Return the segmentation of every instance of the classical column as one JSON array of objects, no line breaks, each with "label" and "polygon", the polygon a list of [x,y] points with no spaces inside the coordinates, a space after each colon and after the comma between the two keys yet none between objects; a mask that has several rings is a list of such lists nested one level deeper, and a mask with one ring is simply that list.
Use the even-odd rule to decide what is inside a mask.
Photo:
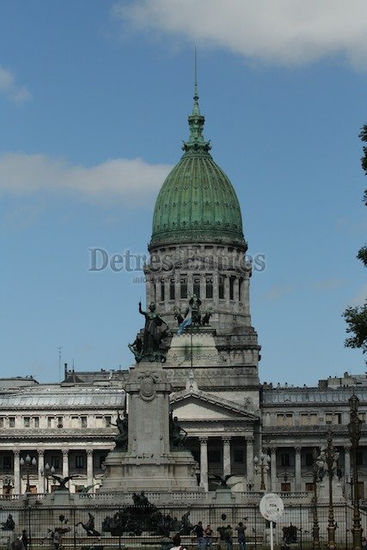
[{"label": "classical column", "polygon": [[297,491],[301,491],[301,447],[296,447],[295,450],[295,490]]},{"label": "classical column", "polygon": [[201,273],[200,276],[200,296],[201,300],[206,299],[206,278],[205,273]]},{"label": "classical column", "polygon": [[229,437],[225,437],[227,438],[222,438],[223,444],[223,474],[224,476],[232,474],[231,473],[231,438]]},{"label": "classical column", "polygon": [[199,437],[200,445],[200,485],[208,492],[208,456],[207,447],[208,437]]},{"label": "classical column", "polygon": [[64,449],[62,450],[63,456],[63,467],[62,469],[63,477],[67,477],[69,474],[69,467],[68,454],[69,450],[68,449]]},{"label": "classical column", "polygon": [[273,492],[276,491],[277,474],[276,455],[276,447],[271,447],[271,489]]},{"label": "classical column", "polygon": [[229,302],[229,277],[227,276],[225,276],[224,281],[224,298],[227,303]]},{"label": "classical column", "polygon": [[254,461],[253,463],[254,457],[254,438],[252,437],[248,437],[250,438],[246,438],[246,459],[247,479],[247,483],[251,485],[253,488],[254,472]]},{"label": "classical column", "polygon": [[87,485],[93,485],[93,449],[87,449]]},{"label": "classical column", "polygon": [[212,276],[213,278],[213,300],[215,304],[218,304],[219,298],[218,283],[219,285],[219,276],[215,273],[214,272]]},{"label": "classical column", "polygon": [[38,453],[38,492],[40,493],[44,493],[45,491],[45,487],[44,466],[44,450],[39,448]]},{"label": "classical column", "polygon": [[15,494],[20,494],[21,490],[20,477],[20,451],[18,450],[14,450],[13,452],[14,466],[14,490]]}]

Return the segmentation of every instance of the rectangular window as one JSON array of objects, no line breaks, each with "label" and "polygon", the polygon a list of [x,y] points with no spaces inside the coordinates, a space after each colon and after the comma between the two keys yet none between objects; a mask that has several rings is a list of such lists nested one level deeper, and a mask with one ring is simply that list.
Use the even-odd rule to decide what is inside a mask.
[{"label": "rectangular window", "polygon": [[288,482],[282,482],[281,485],[281,492],[290,492],[291,490],[291,484]]},{"label": "rectangular window", "polygon": [[187,277],[181,277],[180,284],[180,298],[182,299],[186,299],[188,290],[187,287]]},{"label": "rectangular window", "polygon": [[357,466],[362,466],[363,464],[363,453],[362,451],[358,451],[357,454]]},{"label": "rectangular window", "polygon": [[82,416],[81,419],[81,427],[83,428],[87,428],[87,418],[86,416]]},{"label": "rectangular window", "polygon": [[281,453],[280,456],[280,463],[282,467],[289,467],[290,465],[290,457],[289,453]]},{"label": "rectangular window", "polygon": [[236,278],[233,276],[231,276],[229,280],[229,286],[230,300],[234,300],[234,286]]},{"label": "rectangular window", "polygon": [[76,455],[75,458],[75,468],[78,469],[83,469],[84,467],[84,456],[82,455]]},{"label": "rectangular window", "polygon": [[55,468],[55,470],[61,469],[60,468],[60,457],[57,455],[51,455],[50,458],[50,466]]},{"label": "rectangular window", "polygon": [[4,426],[4,417],[0,417],[0,428],[3,428]]},{"label": "rectangular window", "polygon": [[111,427],[111,420],[112,420],[111,416],[105,416],[105,427]]},{"label": "rectangular window", "polygon": [[212,450],[208,450],[208,462],[212,464],[221,462],[221,453],[220,449],[210,449]]},{"label": "rectangular window", "polygon": [[3,469],[6,470],[11,470],[12,468],[12,461],[11,456],[7,455],[6,454],[3,458]]},{"label": "rectangular window", "polygon": [[244,462],[244,450],[240,448],[234,448],[233,451],[233,459],[234,463],[243,464]]},{"label": "rectangular window", "polygon": [[171,280],[170,278],[169,294],[169,298],[170,300],[174,300],[175,298],[175,280],[173,277]]},{"label": "rectangular window", "polygon": [[306,452],[305,457],[305,465],[308,466],[313,466],[313,456],[312,452]]},{"label": "rectangular window", "polygon": [[358,413],[358,414],[360,421],[364,423],[365,422],[366,414],[363,412],[362,412]]},{"label": "rectangular window", "polygon": [[306,482],[305,485],[305,490],[308,492],[313,492],[314,488],[314,484],[311,482]]},{"label": "rectangular window", "polygon": [[15,426],[15,417],[9,417],[9,428],[14,428]]},{"label": "rectangular window", "polygon": [[33,419],[33,423],[35,428],[39,428],[39,417],[34,417]]},{"label": "rectangular window", "polygon": [[59,428],[63,428],[63,418],[64,417],[60,416],[58,417],[57,418],[57,427]]},{"label": "rectangular window", "polygon": [[206,298],[208,299],[212,299],[213,297],[213,277],[211,276],[206,276]]},{"label": "rectangular window", "polygon": [[224,288],[224,283],[225,277],[223,276],[219,276],[218,290],[219,298],[220,299],[224,299],[224,293],[225,295]]},{"label": "rectangular window", "polygon": [[199,299],[200,297],[200,277],[195,275],[194,274],[193,285],[193,294],[195,294]]},{"label": "rectangular window", "polygon": [[103,456],[99,456],[99,469],[103,469],[105,464],[105,459],[106,457],[102,455]]},{"label": "rectangular window", "polygon": [[165,299],[165,287],[164,280],[161,280],[160,285],[160,301],[164,301]]},{"label": "rectangular window", "polygon": [[54,420],[54,418],[52,417],[48,417],[47,420],[47,424],[48,428],[53,428]]},{"label": "rectangular window", "polygon": [[24,426],[25,428],[29,428],[30,426],[30,417],[25,417],[23,418]]}]

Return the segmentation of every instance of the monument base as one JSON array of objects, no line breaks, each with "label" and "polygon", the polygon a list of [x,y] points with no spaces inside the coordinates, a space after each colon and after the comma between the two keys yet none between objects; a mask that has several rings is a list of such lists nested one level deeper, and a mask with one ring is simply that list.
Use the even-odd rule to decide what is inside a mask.
[{"label": "monument base", "polygon": [[105,464],[106,468],[102,484],[98,492],[137,492],[144,491],[148,492],[193,491],[200,491],[201,489],[197,484],[196,473],[196,464],[190,451],[174,451],[168,455],[159,457],[149,456],[138,456],[123,452],[113,451],[106,457]]}]

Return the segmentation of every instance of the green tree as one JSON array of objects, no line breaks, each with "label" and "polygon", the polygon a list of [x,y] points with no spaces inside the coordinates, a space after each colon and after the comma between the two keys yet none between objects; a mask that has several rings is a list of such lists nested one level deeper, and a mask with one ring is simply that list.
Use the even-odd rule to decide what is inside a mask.
[{"label": "green tree", "polygon": [[[367,299],[364,305],[352,307],[352,306],[347,307],[343,315],[346,321],[347,327],[346,332],[352,335],[345,339],[345,347],[358,348],[362,349],[363,353],[367,353]],[[361,261],[366,268],[367,266],[367,245],[360,247],[356,258]],[[363,145],[363,155],[361,159],[361,166],[367,176],[367,146]],[[367,123],[362,128],[359,137],[363,143],[367,143]],[[365,205],[367,206],[367,188],[364,192],[363,200]]]}]

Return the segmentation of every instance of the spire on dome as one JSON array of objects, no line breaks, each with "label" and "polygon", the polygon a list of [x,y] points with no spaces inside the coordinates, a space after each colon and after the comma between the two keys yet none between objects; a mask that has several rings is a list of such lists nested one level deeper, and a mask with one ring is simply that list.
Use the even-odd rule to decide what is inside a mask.
[{"label": "spire on dome", "polygon": [[203,134],[203,129],[205,121],[205,117],[200,114],[199,100],[197,76],[197,63],[196,46],[195,48],[195,58],[194,81],[194,95],[193,97],[194,101],[192,113],[188,118],[190,133],[189,142],[184,142],[183,149],[185,152],[190,151],[203,151],[208,152],[211,148],[210,141],[205,141]]}]

